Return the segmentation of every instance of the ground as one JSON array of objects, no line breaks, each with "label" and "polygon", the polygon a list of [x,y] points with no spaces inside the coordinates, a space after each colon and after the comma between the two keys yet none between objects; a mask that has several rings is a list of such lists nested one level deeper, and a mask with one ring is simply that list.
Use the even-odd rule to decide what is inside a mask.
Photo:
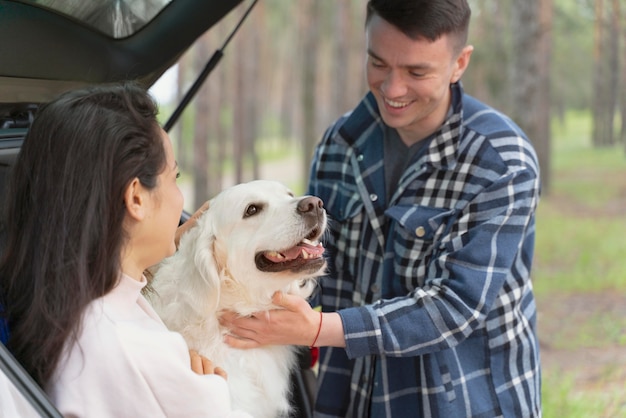
[{"label": "ground", "polygon": [[[626,297],[622,294],[610,292],[596,294],[568,295],[538,299],[538,322],[544,380],[544,385],[549,384],[554,379],[571,378],[571,390],[575,393],[584,393],[596,398],[608,396],[610,411],[626,411],[626,344],[621,340],[626,334],[626,329],[622,328],[626,314]],[[604,329],[592,329],[582,330],[586,336],[581,337],[581,323],[589,323],[588,318],[597,318],[594,328],[601,328],[603,323],[609,325]],[[599,335],[613,328],[613,333],[621,333],[612,339]],[[567,344],[567,340],[578,341],[574,344]],[[607,417],[618,416],[607,412]],[[600,343],[594,345],[594,338]],[[614,324],[623,324],[614,328]]]},{"label": "ground", "polygon": [[607,344],[605,340],[600,347],[593,347],[593,341],[573,349],[566,347],[561,343],[569,338],[579,338],[579,325],[589,317],[601,317],[608,321],[612,318],[621,321],[626,317],[626,301],[624,295],[609,292],[587,295],[569,295],[538,299],[539,323],[539,330],[542,362],[546,369],[572,372],[579,377],[576,381],[576,386],[592,388],[600,387],[604,384],[618,383],[623,387],[626,380],[626,348],[622,343]]},{"label": "ground", "polygon": [[[606,399],[608,404],[606,411],[601,417],[626,417],[626,291],[605,290],[592,293],[569,293],[541,296],[537,298],[539,335],[544,382],[544,391],[551,389],[549,385],[570,379],[572,393],[587,396],[591,399]],[[623,176],[619,175],[612,179],[604,179],[605,185],[607,180],[621,183],[620,192],[611,197],[605,204],[593,206],[583,205],[565,196],[554,194],[550,196],[550,204],[565,216],[571,216],[589,219],[623,219],[626,214],[626,183]],[[594,172],[574,173],[588,180]],[[601,180],[596,184],[604,184]]]}]

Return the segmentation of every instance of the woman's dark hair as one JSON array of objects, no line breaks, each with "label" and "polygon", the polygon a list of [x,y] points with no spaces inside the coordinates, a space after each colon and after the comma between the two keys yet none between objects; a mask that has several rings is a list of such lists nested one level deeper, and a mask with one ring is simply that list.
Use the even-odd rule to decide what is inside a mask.
[{"label": "woman's dark hair", "polygon": [[434,41],[446,34],[452,34],[456,39],[455,47],[458,53],[465,45],[467,41],[469,24],[471,13],[467,0],[369,0],[367,5],[366,20],[366,27],[373,15],[377,15],[386,21],[396,27],[408,37],[415,40],[422,38]]},{"label": "woman's dark hair", "polygon": [[159,126],[156,119],[157,107],[150,95],[142,88],[129,83],[104,87],[94,87],[66,93],[41,108],[27,134],[13,172],[7,193],[6,221],[7,237],[6,251],[0,263],[0,302],[9,321],[10,337],[8,345],[13,354],[40,385],[47,383],[60,360],[65,344],[78,336],[82,312],[91,301],[108,293],[118,282],[121,266],[121,252],[126,240],[123,224],[126,211],[124,201],[125,190],[135,177],[148,189],[156,187],[158,174],[165,170],[166,158]]}]

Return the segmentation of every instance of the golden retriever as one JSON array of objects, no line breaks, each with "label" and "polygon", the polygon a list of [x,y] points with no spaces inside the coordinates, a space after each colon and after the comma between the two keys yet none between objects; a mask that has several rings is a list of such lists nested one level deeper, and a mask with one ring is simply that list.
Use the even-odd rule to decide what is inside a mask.
[{"label": "golden retriever", "polygon": [[209,208],[197,221],[197,225],[182,236],[177,253],[165,260],[159,267],[152,282],[154,293],[149,297],[156,310],[169,328],[182,334],[188,345],[227,371],[233,408],[244,410],[258,418],[288,416],[290,410],[289,399],[289,377],[296,361],[296,346],[270,346],[245,350],[231,348],[222,341],[227,331],[218,324],[219,311],[230,310],[243,316],[275,308],[271,303],[272,295],[277,291],[309,297],[315,285],[315,278],[324,273],[326,264],[320,239],[326,228],[326,215],[321,199],[311,196],[295,197],[289,189],[279,182],[262,180],[237,185],[223,191],[211,200]]}]

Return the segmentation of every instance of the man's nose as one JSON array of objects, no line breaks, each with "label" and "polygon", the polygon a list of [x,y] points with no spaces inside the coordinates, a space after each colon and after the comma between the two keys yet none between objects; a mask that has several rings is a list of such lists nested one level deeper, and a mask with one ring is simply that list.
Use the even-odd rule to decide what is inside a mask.
[{"label": "man's nose", "polygon": [[392,70],[387,73],[383,82],[381,86],[381,90],[387,99],[388,98],[392,99],[395,98],[405,96],[407,89],[406,84],[403,77],[397,72]]}]

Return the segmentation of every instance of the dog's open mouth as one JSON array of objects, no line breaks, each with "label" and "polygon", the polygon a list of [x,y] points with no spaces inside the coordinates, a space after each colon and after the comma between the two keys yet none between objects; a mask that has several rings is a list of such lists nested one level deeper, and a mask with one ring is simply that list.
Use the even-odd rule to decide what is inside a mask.
[{"label": "dog's open mouth", "polygon": [[324,249],[323,245],[318,241],[305,238],[293,247],[279,251],[272,250],[257,253],[255,257],[255,262],[258,269],[265,272],[279,272],[287,270],[295,272],[311,271],[312,272],[319,270],[325,262],[323,257]]}]

